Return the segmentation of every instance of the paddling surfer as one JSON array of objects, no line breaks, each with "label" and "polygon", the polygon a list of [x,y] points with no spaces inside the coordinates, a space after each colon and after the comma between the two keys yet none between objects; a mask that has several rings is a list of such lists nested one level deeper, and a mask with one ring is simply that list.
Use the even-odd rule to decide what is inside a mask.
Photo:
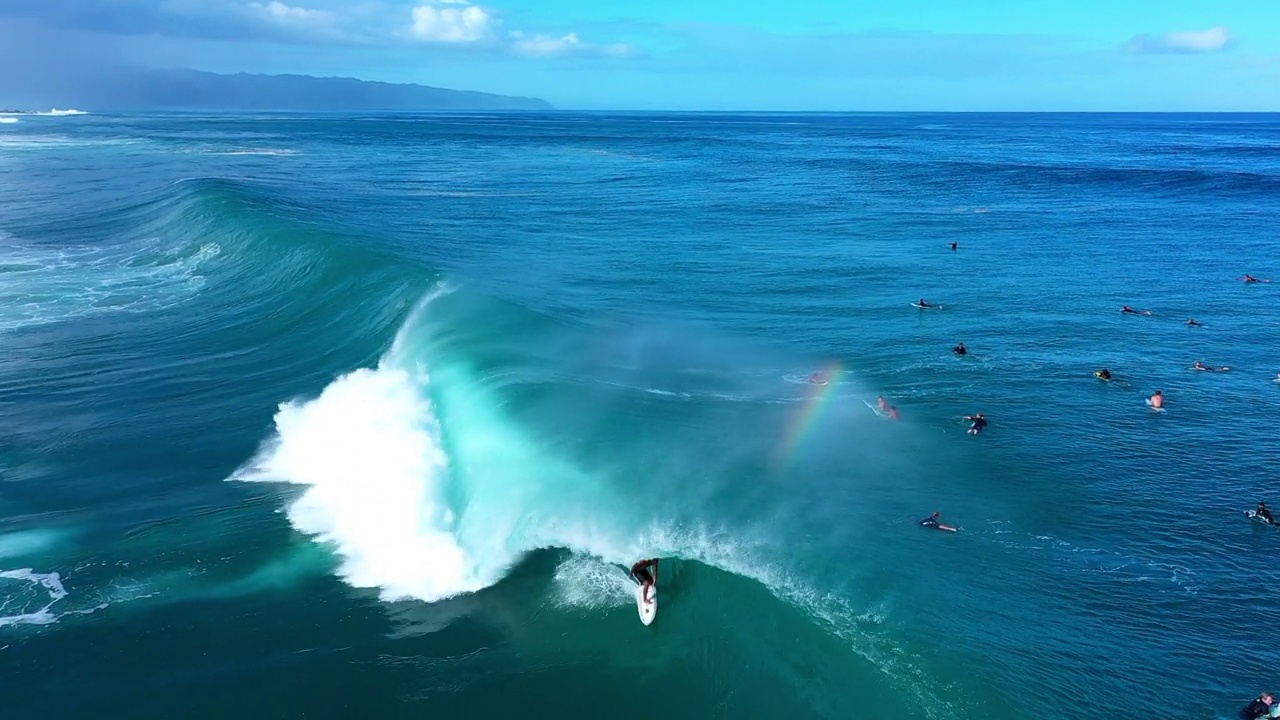
[{"label": "paddling surfer", "polygon": [[928,528],[953,532],[958,532],[957,528],[940,523],[940,512],[934,511],[931,516],[923,520],[919,521],[919,525]]}]

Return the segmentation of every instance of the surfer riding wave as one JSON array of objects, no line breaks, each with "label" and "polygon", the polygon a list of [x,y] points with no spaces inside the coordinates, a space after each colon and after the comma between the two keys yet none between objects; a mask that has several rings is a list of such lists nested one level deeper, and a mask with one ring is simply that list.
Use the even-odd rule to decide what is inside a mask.
[{"label": "surfer riding wave", "polygon": [[655,558],[642,560],[632,565],[630,572],[631,577],[637,581],[643,589],[644,594],[643,597],[645,604],[651,604],[653,601],[650,596],[650,589],[655,585],[656,581],[655,576],[657,572],[659,559]]}]

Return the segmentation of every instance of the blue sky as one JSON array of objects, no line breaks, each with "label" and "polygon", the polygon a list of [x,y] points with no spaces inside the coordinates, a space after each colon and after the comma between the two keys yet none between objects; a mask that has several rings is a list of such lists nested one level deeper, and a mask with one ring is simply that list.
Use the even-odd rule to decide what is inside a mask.
[{"label": "blue sky", "polygon": [[898,0],[895,4],[825,0],[659,0],[612,4],[574,0],[0,0],[0,59],[9,67],[42,62],[74,72],[75,63],[124,63],[216,71],[336,75],[542,97],[563,108],[839,110],[1280,110],[1280,4],[1263,0],[1071,0]]}]

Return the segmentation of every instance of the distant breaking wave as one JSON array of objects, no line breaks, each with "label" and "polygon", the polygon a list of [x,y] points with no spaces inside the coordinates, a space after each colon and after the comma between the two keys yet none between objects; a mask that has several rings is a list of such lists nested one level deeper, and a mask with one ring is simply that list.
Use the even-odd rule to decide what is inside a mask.
[{"label": "distant breaking wave", "polygon": [[85,111],[74,109],[59,109],[55,108],[48,111],[13,113],[0,113],[1,117],[12,117],[15,115],[27,115],[51,117],[74,116],[85,115],[90,114]]}]

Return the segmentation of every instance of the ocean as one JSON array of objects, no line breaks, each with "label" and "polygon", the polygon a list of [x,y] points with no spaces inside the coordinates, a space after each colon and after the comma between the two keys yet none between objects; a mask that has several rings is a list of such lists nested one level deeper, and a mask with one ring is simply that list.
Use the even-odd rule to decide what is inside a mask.
[{"label": "ocean", "polygon": [[[109,114],[16,116],[0,125],[0,664],[6,717],[499,718],[1228,718],[1262,690],[1276,689],[1280,530],[1243,517],[1261,499],[1278,503],[1280,456],[1280,115],[630,114],[550,112],[525,114]],[[659,556],[660,611],[652,627],[639,623],[628,566]],[[959,533],[934,532],[917,524],[934,510]],[[962,417],[979,411],[991,424],[975,437]],[[871,409],[879,395],[900,411],[896,422]],[[1143,403],[1158,388],[1168,400],[1162,414]],[[1230,372],[1193,372],[1197,359]]]}]

